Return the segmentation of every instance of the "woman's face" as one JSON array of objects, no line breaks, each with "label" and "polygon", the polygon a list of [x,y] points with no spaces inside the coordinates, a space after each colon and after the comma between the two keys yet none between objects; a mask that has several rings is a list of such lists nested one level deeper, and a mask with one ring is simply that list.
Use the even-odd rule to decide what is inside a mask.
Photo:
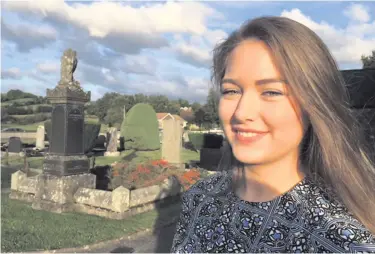
[{"label": "woman's face", "polygon": [[274,63],[271,55],[266,45],[262,42],[254,40],[247,40],[237,46],[230,55],[221,87],[221,96],[219,106],[219,116],[227,139],[237,160],[243,163],[253,165],[271,163],[292,154],[298,156],[298,147],[303,137],[303,128],[299,111],[292,95],[288,94],[288,89]]}]

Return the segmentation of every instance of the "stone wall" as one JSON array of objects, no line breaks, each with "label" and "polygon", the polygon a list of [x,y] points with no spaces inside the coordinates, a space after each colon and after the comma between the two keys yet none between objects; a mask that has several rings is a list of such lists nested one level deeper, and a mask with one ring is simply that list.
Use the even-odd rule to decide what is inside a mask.
[{"label": "stone wall", "polygon": [[[74,192],[72,210],[79,212],[85,213],[116,219],[122,219],[128,216],[154,209],[155,203],[160,200],[176,196],[182,191],[182,187],[176,178],[172,176],[165,180],[162,184],[133,190],[131,191],[122,186],[119,187],[112,191],[107,191],[90,188],[80,187]],[[10,198],[17,199],[29,202],[35,202],[37,191],[38,178],[40,175],[29,177],[22,171],[17,171],[11,175],[11,191]]]}]

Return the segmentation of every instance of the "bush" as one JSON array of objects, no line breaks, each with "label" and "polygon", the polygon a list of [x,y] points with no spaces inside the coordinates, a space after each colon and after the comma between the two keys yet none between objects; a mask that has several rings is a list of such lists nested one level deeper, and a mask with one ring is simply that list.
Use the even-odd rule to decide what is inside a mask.
[{"label": "bush", "polygon": [[51,113],[52,111],[52,106],[46,105],[39,105],[41,106],[37,106],[35,110],[35,113]]},{"label": "bush", "polygon": [[196,150],[199,150],[203,148],[213,148],[213,149],[221,147],[223,142],[223,136],[217,134],[205,133],[189,133],[189,140],[193,145]]},{"label": "bush", "polygon": [[[97,138],[100,131],[100,124],[95,123],[85,122],[84,127],[84,152],[86,153],[92,150],[92,149],[95,145],[96,139]],[[44,123],[45,128],[48,140],[52,140],[51,139],[50,135],[52,126],[52,122],[49,120]]]},{"label": "bush", "polygon": [[158,122],[155,111],[149,104],[139,103],[132,107],[129,111],[121,126],[121,136],[124,137],[125,149],[132,149],[140,151],[156,150],[160,149],[160,143],[158,126]]},{"label": "bush", "polygon": [[32,108],[19,107],[15,107],[14,104],[12,105],[7,108],[8,114],[13,115],[25,115],[32,114],[34,113]]}]

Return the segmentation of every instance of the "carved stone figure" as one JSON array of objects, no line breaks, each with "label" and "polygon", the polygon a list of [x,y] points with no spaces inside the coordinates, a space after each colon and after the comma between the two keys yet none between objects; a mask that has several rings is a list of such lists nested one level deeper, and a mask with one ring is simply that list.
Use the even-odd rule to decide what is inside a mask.
[{"label": "carved stone figure", "polygon": [[62,85],[72,85],[72,84],[76,85],[74,79],[73,74],[76,69],[78,62],[76,55],[76,51],[75,51],[71,49],[67,49],[64,53],[61,59],[61,79],[59,83]]}]

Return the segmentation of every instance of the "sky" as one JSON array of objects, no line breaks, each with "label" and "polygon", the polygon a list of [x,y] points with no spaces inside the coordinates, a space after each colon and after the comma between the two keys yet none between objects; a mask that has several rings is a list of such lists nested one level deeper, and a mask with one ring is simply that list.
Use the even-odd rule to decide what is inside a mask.
[{"label": "sky", "polygon": [[319,35],[328,46],[341,69],[358,69],[362,67],[360,59],[362,55],[369,55],[375,48],[375,2],[348,2],[344,1],[324,2],[290,2],[180,1],[87,1],[34,0],[30,1],[1,1],[1,92],[6,92],[11,89],[19,89],[42,96],[46,96],[46,89],[55,87],[60,79],[60,60],[64,50],[71,48],[77,52],[78,64],[74,76],[86,91],[91,91],[92,100],[96,100],[108,92],[117,92],[123,94],[143,93],[148,95],[157,94],[165,95],[172,99],[182,98],[190,101],[203,103],[206,99],[210,83],[211,52],[215,45],[246,21],[261,16],[281,16],[293,19],[307,26]]}]

